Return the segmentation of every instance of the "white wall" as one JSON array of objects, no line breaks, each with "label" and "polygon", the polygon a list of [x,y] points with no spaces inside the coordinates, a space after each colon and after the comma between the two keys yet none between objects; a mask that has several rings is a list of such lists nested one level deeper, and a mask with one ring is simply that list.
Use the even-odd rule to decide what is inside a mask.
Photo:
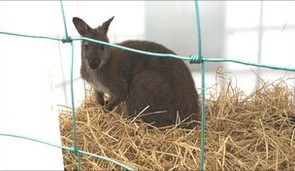
[{"label": "white wall", "polygon": [[[58,117],[54,92],[55,86],[51,78],[57,76],[52,74],[56,64],[55,62],[59,60],[58,46],[57,42],[45,40],[30,39],[18,37],[13,37],[5,35],[0,35],[0,129],[0,133],[19,135],[42,140],[58,145],[61,145],[59,130]],[[12,1],[8,2],[0,1],[0,30],[21,33],[41,35],[54,35],[58,34],[59,12],[58,10],[59,2],[24,2]],[[62,170],[63,166],[61,149],[55,148],[31,141],[12,137],[0,136],[0,170]]]},{"label": "white wall", "polygon": [[[197,54],[197,41],[196,22],[194,1],[145,1],[145,39],[161,43],[172,49],[177,53],[183,55]],[[209,56],[220,56],[223,52],[224,35],[221,33],[224,32],[224,2],[216,1],[205,2],[201,0],[200,4],[202,37],[203,53]]]}]

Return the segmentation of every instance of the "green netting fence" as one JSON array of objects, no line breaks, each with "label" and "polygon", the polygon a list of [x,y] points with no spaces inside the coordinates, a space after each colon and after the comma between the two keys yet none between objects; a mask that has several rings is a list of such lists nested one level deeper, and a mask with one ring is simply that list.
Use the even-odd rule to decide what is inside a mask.
[{"label": "green netting fence", "polygon": [[101,41],[79,36],[71,36],[68,34],[66,22],[65,17],[65,13],[62,0],[60,0],[60,6],[61,8],[64,27],[64,36],[60,37],[45,36],[39,35],[31,35],[16,33],[0,31],[0,35],[1,34],[31,38],[42,39],[47,39],[71,44],[71,64],[70,80],[71,100],[73,119],[73,146],[71,147],[62,146],[58,145],[35,138],[18,135],[3,133],[0,132],[0,136],[6,136],[24,139],[41,143],[54,147],[63,149],[68,150],[72,152],[78,157],[77,167],[79,171],[80,169],[81,154],[99,158],[118,165],[127,170],[136,170],[128,166],[113,159],[109,158],[105,156],[93,154],[82,150],[77,147],[76,128],[76,119],[74,99],[73,76],[74,52],[74,41],[79,41],[83,40],[105,45],[147,55],[154,57],[168,57],[175,58],[188,61],[192,64],[201,64],[201,135],[200,170],[204,170],[205,154],[205,92],[205,79],[206,71],[205,64],[208,62],[228,62],[237,63],[241,64],[272,69],[284,70],[289,71],[295,71],[295,68],[270,65],[265,65],[260,63],[238,60],[220,57],[216,58],[212,57],[207,57],[202,55],[202,49],[201,30],[200,21],[198,0],[194,0],[195,8],[196,24],[197,28],[196,30],[197,34],[198,46],[198,55],[182,56],[173,54],[157,53],[149,52],[131,48],[125,47],[111,43]]}]

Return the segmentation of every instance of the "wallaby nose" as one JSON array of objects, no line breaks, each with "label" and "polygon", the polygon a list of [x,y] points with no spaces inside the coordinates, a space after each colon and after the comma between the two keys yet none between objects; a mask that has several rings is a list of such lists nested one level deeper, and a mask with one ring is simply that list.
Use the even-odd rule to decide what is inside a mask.
[{"label": "wallaby nose", "polygon": [[97,59],[90,59],[88,62],[90,69],[94,70],[98,68],[100,63]]}]

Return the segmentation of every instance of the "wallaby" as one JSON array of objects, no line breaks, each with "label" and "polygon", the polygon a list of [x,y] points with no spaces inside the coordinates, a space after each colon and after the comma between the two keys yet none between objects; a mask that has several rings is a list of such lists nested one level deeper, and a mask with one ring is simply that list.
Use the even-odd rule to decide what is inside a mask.
[{"label": "wallaby", "polygon": [[[119,49],[101,44],[98,44],[87,41],[82,41],[81,46],[81,50],[82,62],[80,71],[82,78],[88,82],[94,89],[96,93],[98,103],[104,106],[107,111],[111,111],[116,106],[123,103],[124,109],[124,113],[130,116],[135,116],[145,109],[144,113],[141,118],[145,122],[150,123],[157,127],[167,126],[175,123],[178,115],[181,120],[186,118],[192,123],[188,123],[183,127],[192,128],[196,126],[196,122],[191,121],[196,121],[198,112],[198,96],[191,73],[185,63],[179,59],[164,57],[159,58]],[[114,18],[113,17],[106,21],[100,26],[94,29],[90,27],[87,23],[78,17],[74,17],[73,22],[80,35],[86,37],[102,41],[109,42],[107,34],[110,24]],[[140,50],[153,52],[174,54],[172,51],[161,45],[153,42],[134,40],[128,40],[117,44],[119,45]],[[110,96],[110,100],[106,103],[104,97],[105,92]]]}]

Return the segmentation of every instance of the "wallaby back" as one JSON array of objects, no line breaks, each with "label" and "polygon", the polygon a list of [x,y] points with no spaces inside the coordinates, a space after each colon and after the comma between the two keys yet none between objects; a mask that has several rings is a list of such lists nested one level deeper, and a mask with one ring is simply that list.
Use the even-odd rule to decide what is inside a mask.
[{"label": "wallaby back", "polygon": [[[140,118],[144,121],[159,127],[170,125],[175,123],[178,115],[181,120],[189,117],[188,121],[195,121],[198,113],[198,95],[190,71],[182,60],[165,57],[158,58],[98,44],[82,41],[82,63],[80,72],[83,79],[87,81],[96,91],[98,101],[101,105],[105,105],[105,110],[111,110],[117,105],[123,102],[125,114],[132,116],[144,111]],[[107,34],[108,29],[113,17],[105,22],[100,26],[94,29],[90,27],[81,19],[74,17],[73,21],[79,33],[83,36],[104,41],[108,41]],[[161,45],[153,42],[133,40],[127,40],[118,44],[123,46],[146,51],[173,54],[172,51]],[[104,93],[109,94],[111,98],[107,103],[104,100]],[[196,122],[184,126],[190,128],[195,126]]]}]

